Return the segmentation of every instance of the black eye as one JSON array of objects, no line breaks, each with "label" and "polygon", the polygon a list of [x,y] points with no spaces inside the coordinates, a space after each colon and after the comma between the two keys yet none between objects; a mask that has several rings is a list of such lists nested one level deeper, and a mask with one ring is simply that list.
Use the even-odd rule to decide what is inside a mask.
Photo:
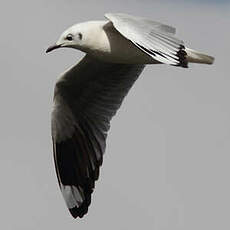
[{"label": "black eye", "polygon": [[78,36],[81,41],[83,36],[82,34],[83,33],[78,33]]},{"label": "black eye", "polygon": [[68,34],[66,37],[66,38],[68,41],[72,41],[73,39],[73,35],[72,34]]}]

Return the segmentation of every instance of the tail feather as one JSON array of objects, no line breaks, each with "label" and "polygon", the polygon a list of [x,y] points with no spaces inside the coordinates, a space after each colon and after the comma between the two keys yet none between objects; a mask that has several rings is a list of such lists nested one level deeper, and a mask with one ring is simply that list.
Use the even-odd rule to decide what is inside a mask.
[{"label": "tail feather", "polygon": [[191,49],[186,47],[185,50],[187,54],[187,61],[191,63],[195,63],[208,64],[213,64],[214,60],[214,57],[207,55]]}]

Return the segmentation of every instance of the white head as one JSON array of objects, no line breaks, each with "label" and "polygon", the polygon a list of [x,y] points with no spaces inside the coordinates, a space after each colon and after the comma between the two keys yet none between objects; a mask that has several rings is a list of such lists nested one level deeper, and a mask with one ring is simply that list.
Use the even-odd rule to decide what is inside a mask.
[{"label": "white head", "polygon": [[90,43],[89,41],[92,39],[92,31],[95,28],[93,24],[95,24],[92,22],[83,22],[85,23],[76,24],[72,26],[62,33],[62,34],[58,40],[55,45],[50,46],[46,51],[47,53],[55,49],[65,47],[73,48],[81,50],[86,52],[87,49]]}]

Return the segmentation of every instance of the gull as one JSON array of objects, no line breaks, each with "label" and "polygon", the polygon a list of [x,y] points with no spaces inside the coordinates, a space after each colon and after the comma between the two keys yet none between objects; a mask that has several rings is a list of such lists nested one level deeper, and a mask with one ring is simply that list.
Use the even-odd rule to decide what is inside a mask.
[{"label": "gull", "polygon": [[61,75],[55,86],[54,95],[54,104],[52,114],[52,131],[53,149],[56,172],[60,188],[67,206],[70,212],[74,218],[80,217],[81,218],[88,212],[88,208],[91,202],[91,196],[95,186],[95,182],[99,176],[99,170],[103,160],[103,155],[105,151],[107,134],[110,127],[111,118],[115,115],[121,104],[124,98],[144,68],[146,64],[160,64],[160,63],[187,68],[189,63],[195,63],[212,64],[214,60],[213,57],[185,47],[184,42],[175,37],[176,30],[172,27],[161,23],[144,18],[118,13],[107,13],[105,16],[107,20],[101,21],[90,21],[73,25],[62,34],[55,45],[49,47],[46,52],[65,47],[77,49],[86,53],[82,60]]}]

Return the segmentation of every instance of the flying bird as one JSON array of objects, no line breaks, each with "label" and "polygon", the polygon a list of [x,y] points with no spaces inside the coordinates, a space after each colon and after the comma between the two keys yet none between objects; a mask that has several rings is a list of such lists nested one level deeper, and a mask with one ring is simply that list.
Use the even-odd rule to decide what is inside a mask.
[{"label": "flying bird", "polygon": [[52,131],[53,149],[56,172],[60,188],[67,206],[70,212],[74,218],[80,217],[81,218],[88,212],[88,208],[91,202],[91,195],[95,186],[95,182],[99,176],[99,172],[106,146],[106,141],[107,133],[110,127],[110,120],[114,116],[121,105],[124,98],[144,68],[146,64],[158,64],[162,63],[180,67],[188,68],[188,63],[196,63],[213,64],[214,58],[186,47],[183,41],[175,37],[176,29],[170,26],[144,18],[118,13],[115,14],[109,13],[104,15],[107,20],[101,21],[92,21],[76,24],[64,31],[58,40],[55,45],[49,47],[45,52],[49,52],[55,49],[67,47],[77,49],[82,51],[86,54],[82,60],[62,74],[56,84],[54,92],[54,105],[52,113]]}]

